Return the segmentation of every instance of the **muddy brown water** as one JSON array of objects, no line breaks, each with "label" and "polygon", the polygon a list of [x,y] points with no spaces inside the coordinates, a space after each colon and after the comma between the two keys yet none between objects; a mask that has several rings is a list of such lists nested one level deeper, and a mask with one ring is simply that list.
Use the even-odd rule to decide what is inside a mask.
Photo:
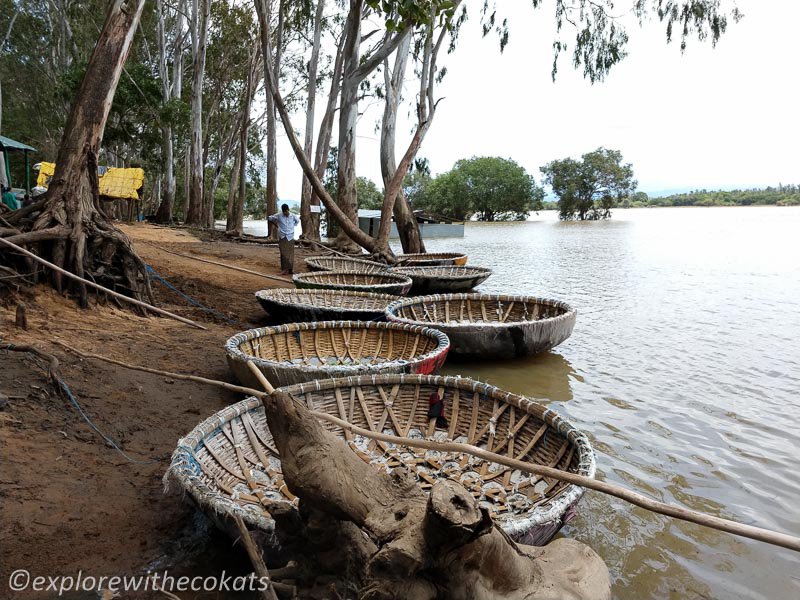
[{"label": "muddy brown water", "polygon": [[[542,399],[590,434],[597,456],[599,477],[668,502],[800,536],[800,214],[800,208],[754,207],[714,208],[617,209],[609,222],[557,222],[554,212],[544,212],[523,223],[467,223],[465,238],[432,240],[426,244],[429,251],[461,250],[469,255],[469,264],[491,267],[495,272],[479,291],[530,294],[564,300],[578,309],[577,325],[571,338],[551,352],[530,359],[497,363],[448,363],[443,372],[476,378],[515,392]],[[653,514],[591,491],[584,497],[579,515],[561,533],[590,544],[611,568],[614,598],[800,599],[800,554]]]},{"label": "muddy brown water", "polygon": [[[597,455],[599,477],[665,501],[748,523],[800,535],[800,228],[800,208],[739,207],[617,210],[607,222],[561,223],[551,211],[524,223],[469,223],[464,239],[431,240],[428,251],[464,250],[471,264],[494,268],[494,275],[478,289],[485,292],[526,293],[564,300],[578,309],[578,320],[572,337],[549,353],[522,361],[447,364],[445,373],[467,375],[515,392],[541,398],[591,435]],[[707,598],[800,599],[800,554],[656,515],[596,493],[587,493],[578,516],[562,533],[590,544],[606,561],[612,574],[615,598]]]}]

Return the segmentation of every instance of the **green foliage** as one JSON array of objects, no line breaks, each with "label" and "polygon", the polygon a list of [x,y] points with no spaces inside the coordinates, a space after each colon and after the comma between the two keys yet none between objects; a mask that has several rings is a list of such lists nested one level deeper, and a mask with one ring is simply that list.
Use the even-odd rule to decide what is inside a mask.
[{"label": "green foliage", "polygon": [[432,180],[429,169],[425,170],[420,170],[415,168],[404,177],[402,187],[405,198],[413,210],[424,205],[428,188]]},{"label": "green foliage", "polygon": [[455,13],[457,6],[453,0],[424,0],[420,1],[398,0],[366,0],[365,4],[384,19],[387,30],[391,32],[409,27],[414,27],[430,23],[433,15],[433,20],[442,22],[451,20]]},{"label": "green foliage", "polygon": [[636,185],[631,164],[622,164],[622,156],[619,151],[602,148],[584,154],[580,161],[569,158],[553,161],[540,169],[546,184],[550,185],[558,199],[559,217],[564,220],[576,219],[581,220],[592,220],[608,218],[611,214],[611,208],[634,191]]},{"label": "green foliage", "polygon": [[423,204],[429,211],[458,220],[465,220],[474,216],[483,221],[514,220],[525,220],[530,211],[540,208],[544,193],[542,189],[536,186],[532,178],[522,167],[512,160],[495,157],[474,157],[472,158],[459,160],[452,170],[433,179],[427,186]]},{"label": "green foliage", "polygon": [[[555,0],[556,37],[552,44],[553,54],[552,76],[555,80],[560,55],[571,50],[573,67],[583,71],[584,76],[592,82],[602,81],[613,66],[626,57],[629,37],[619,17],[624,13],[616,0]],[[737,21],[743,16],[732,1],[720,0],[636,0],[630,11],[642,21],[654,16],[666,25],[667,42],[672,41],[676,28],[680,31],[681,51],[685,50],[689,38],[693,35],[701,41],[710,39],[713,45],[726,30],[729,20]],[[484,37],[492,31],[498,35],[501,52],[509,41],[509,26],[507,21],[498,14],[497,3],[484,0],[481,11],[481,24]],[[531,0],[534,9],[549,3],[539,0]]]},{"label": "green foliage", "polygon": [[800,185],[786,185],[780,184],[776,187],[769,186],[763,189],[756,189],[721,191],[698,190],[692,192],[660,197],[648,198],[645,193],[641,198],[639,192],[630,198],[630,207],[709,206],[740,206],[759,205],[796,206],[800,205]]},{"label": "green foliage", "polygon": [[380,210],[383,204],[383,193],[372,180],[365,177],[359,176],[356,180],[358,207],[363,209]]}]

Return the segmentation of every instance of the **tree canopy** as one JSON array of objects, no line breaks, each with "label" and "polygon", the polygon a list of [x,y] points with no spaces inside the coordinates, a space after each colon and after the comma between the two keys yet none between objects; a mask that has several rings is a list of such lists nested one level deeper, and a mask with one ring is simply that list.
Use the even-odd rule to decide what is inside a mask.
[{"label": "tree canopy", "polygon": [[530,211],[540,208],[544,193],[522,166],[512,160],[495,157],[474,157],[472,158],[459,160],[451,171],[440,175],[431,181],[425,192],[424,203],[425,207],[434,212],[458,220],[468,219],[474,216],[483,221],[516,220],[525,220]]},{"label": "tree canopy", "polygon": [[637,182],[633,178],[633,169],[631,163],[623,164],[621,151],[601,148],[585,154],[578,160],[567,158],[553,161],[541,168],[545,183],[551,186],[554,193],[558,198],[559,217],[564,220],[576,219],[581,220],[596,220],[610,217],[612,207],[635,190]]},{"label": "tree canopy", "polygon": [[792,184],[778,184],[778,186],[769,186],[762,189],[758,188],[741,190],[699,190],[659,197],[650,197],[642,192],[638,192],[623,201],[622,206],[634,208],[641,207],[700,206],[742,206],[759,205],[796,206],[800,205],[800,185]]}]

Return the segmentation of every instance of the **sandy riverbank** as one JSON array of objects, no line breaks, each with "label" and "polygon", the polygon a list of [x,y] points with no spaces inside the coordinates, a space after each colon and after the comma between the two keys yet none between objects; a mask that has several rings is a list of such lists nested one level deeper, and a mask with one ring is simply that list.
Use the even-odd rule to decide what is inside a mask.
[{"label": "sandy riverbank", "polygon": [[[22,567],[43,575],[75,575],[79,570],[98,576],[142,573],[150,568],[197,571],[207,564],[211,575],[226,566],[249,573],[249,565],[238,549],[231,555],[230,542],[207,530],[198,513],[178,496],[163,494],[161,479],[178,439],[206,417],[239,398],[214,388],[125,369],[94,360],[81,360],[53,342],[58,340],[81,351],[96,353],[138,364],[219,379],[230,379],[221,345],[240,329],[267,324],[267,318],[253,297],[254,291],[283,283],[168,254],[162,248],[232,264],[276,276],[280,267],[277,247],[201,240],[189,231],[139,224],[123,227],[142,258],[167,282],[215,312],[200,310],[159,282],[152,283],[159,306],[203,323],[205,332],[165,318],[145,318],[109,305],[84,310],[46,286],[38,286],[33,297],[26,298],[29,326],[26,332],[14,326],[14,306],[0,306],[0,338],[7,342],[33,345],[59,358],[62,375],[93,422],[132,458],[146,463],[132,463],[104,442],[70,403],[55,393],[44,372],[28,354],[0,353],[0,393],[8,397],[0,409],[0,508],[4,517],[0,541],[0,577],[5,595],[9,572]],[[298,272],[309,252],[299,247],[295,255]]]}]

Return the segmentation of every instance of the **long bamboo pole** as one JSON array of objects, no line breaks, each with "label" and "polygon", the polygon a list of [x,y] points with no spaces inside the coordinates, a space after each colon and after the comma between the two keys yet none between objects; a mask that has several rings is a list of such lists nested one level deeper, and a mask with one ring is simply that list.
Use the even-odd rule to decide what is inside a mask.
[{"label": "long bamboo pole", "polygon": [[156,248],[160,251],[182,257],[238,271],[264,278],[280,281],[286,283],[292,283],[291,279],[279,276],[269,275],[241,267],[208,259],[203,258],[166,249],[151,242],[143,241],[143,243],[150,245]]},{"label": "long bamboo pole", "polygon": [[266,589],[261,590],[261,594],[262,600],[278,600],[269,572],[248,529],[242,519],[238,514],[234,514],[234,520],[240,533],[242,541],[256,573],[262,579],[268,582]]},{"label": "long bamboo pole", "polygon": [[159,308],[152,305],[124,295],[99,285],[76,275],[42,258],[22,247],[0,237],[0,242],[67,277],[80,282],[85,285],[97,289],[123,301],[127,302],[184,323],[202,330],[207,330],[205,327],[196,322]]},{"label": "long bamboo pole", "polygon": [[[779,532],[740,523],[694,510],[658,501],[624,487],[550,467],[528,463],[491,452],[468,444],[406,438],[367,430],[320,411],[310,411],[314,417],[330,422],[359,435],[372,439],[410,447],[467,454],[528,473],[563,481],[612,496],[649,511],[690,522],[717,530],[722,531],[800,552],[800,538]],[[267,393],[220,381],[189,375],[174,373],[131,364],[94,354],[83,353],[57,340],[60,346],[85,358],[92,358],[129,368],[175,378],[213,385],[233,391],[255,396],[265,400],[276,390],[253,363],[246,363]]]}]

